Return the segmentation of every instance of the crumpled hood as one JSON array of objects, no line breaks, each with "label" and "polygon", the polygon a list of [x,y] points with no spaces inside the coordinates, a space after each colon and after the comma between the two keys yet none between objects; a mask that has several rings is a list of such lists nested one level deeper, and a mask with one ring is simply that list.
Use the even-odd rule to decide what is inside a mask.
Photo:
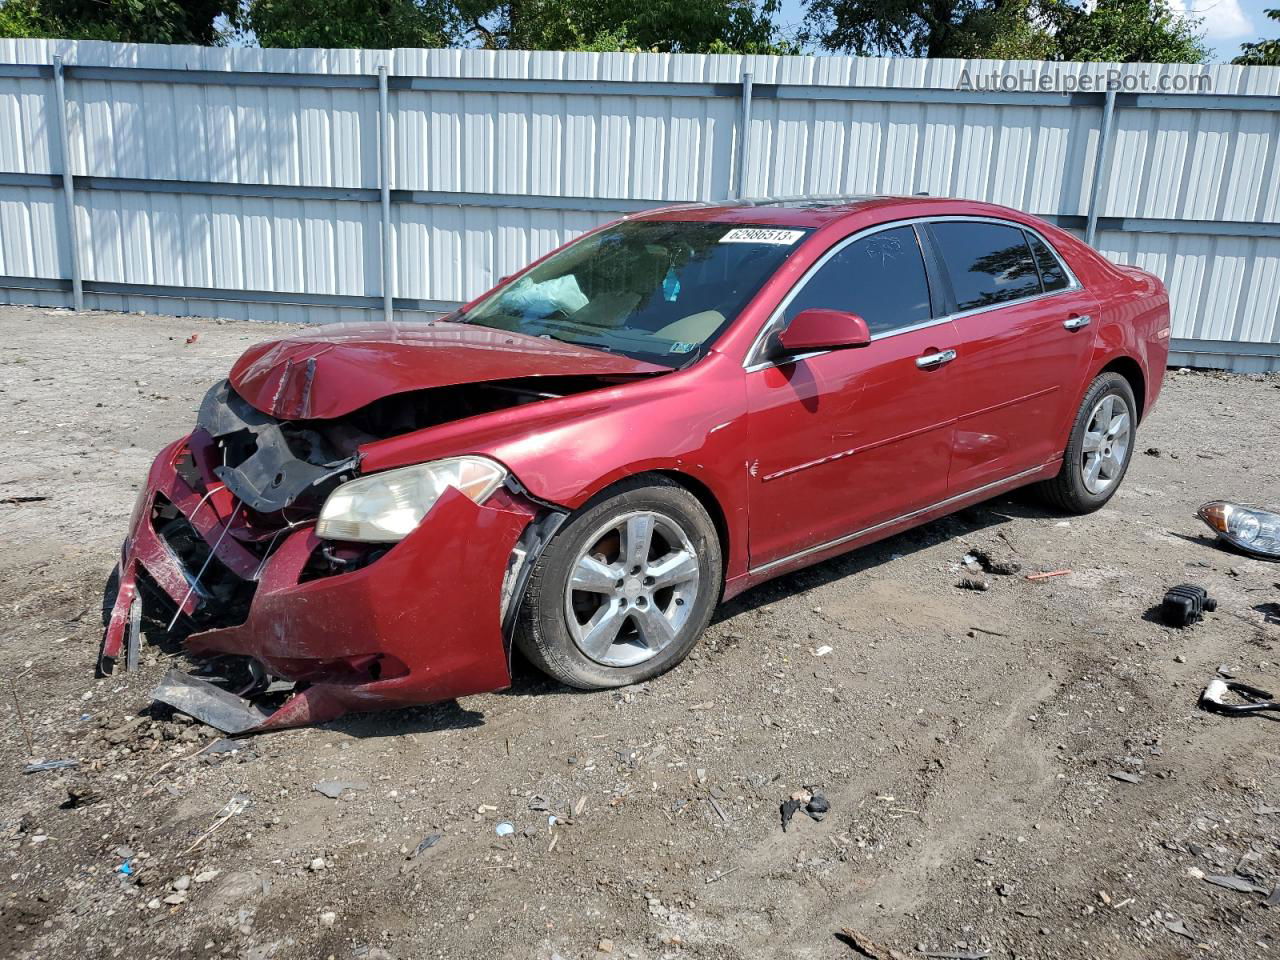
[{"label": "crumpled hood", "polygon": [[528,377],[587,375],[638,375],[669,372],[669,368],[581,346],[469,325],[436,321],[326,325],[280,340],[270,341],[250,347],[234,365],[228,378],[238,394],[256,409],[283,420],[325,419],[343,416],[385,396],[421,389]]}]

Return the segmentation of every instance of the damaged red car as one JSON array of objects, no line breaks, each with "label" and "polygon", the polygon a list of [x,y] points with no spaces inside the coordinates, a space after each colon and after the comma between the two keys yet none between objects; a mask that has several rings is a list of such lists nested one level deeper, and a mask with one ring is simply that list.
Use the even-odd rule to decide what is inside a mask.
[{"label": "damaged red car", "polygon": [[[1054,507],[1080,513],[1105,505],[1125,476],[1139,424],[1157,398],[1170,343],[1169,298],[1156,276],[1110,263],[1071,234],[1011,208],[934,197],[847,197],[678,206],[629,217],[577,238],[441,321],[321,327],[250,348],[204,399],[193,431],[160,452],[139,496],[122,556],[100,668],[136,650],[143,613],[184,638],[188,652],[216,665],[223,687],[177,677],[163,684],[161,698],[207,718],[216,701],[224,729],[236,731],[327,720],[343,712],[444,700],[508,686],[514,647],[555,679],[582,688],[607,688],[652,678],[685,658],[720,602],[767,579],[872,542],[1022,485],[1037,484]],[[252,701],[282,683],[293,693],[270,715]]]}]

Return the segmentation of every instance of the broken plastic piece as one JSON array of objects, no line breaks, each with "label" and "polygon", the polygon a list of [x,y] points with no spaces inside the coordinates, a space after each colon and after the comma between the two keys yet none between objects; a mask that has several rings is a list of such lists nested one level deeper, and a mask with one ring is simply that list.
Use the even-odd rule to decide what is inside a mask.
[{"label": "broken plastic piece", "polygon": [[231,734],[254,733],[325,723],[345,714],[357,700],[343,694],[335,684],[316,684],[294,695],[272,713],[267,714],[246,699],[207,682],[172,668],[153,692],[154,699],[167,704],[225,733]]},{"label": "broken plastic piece", "polygon": [[782,827],[785,833],[796,812],[802,808],[803,804],[800,800],[792,798],[784,802],[781,806],[780,811]]},{"label": "broken plastic piece", "polygon": [[1204,588],[1188,584],[1182,584],[1170,588],[1164,596],[1161,607],[1161,615],[1165,622],[1171,626],[1180,627],[1190,626],[1200,620],[1204,612],[1216,611],[1216,600],[1209,596]]},{"label": "broken plastic piece", "polygon": [[[1202,693],[1198,705],[1207,711],[1227,715],[1237,715],[1269,711],[1280,712],[1280,703],[1275,700],[1270,692],[1240,682],[1221,679],[1213,679]],[[1226,698],[1232,693],[1240,695],[1246,702],[1227,702]]]},{"label": "broken plastic piece", "polygon": [[339,799],[346,793],[368,790],[368,782],[362,781],[324,780],[315,784],[312,789],[332,799]]},{"label": "broken plastic piece", "polygon": [[246,700],[208,682],[185,674],[176,669],[171,669],[152,693],[154,698],[225,733],[234,734],[245,733],[262,725],[269,716]]},{"label": "broken plastic piece", "polygon": [[413,851],[408,855],[407,859],[415,859],[427,850],[436,845],[443,836],[438,833],[434,833],[426,835]]},{"label": "broken plastic piece", "polygon": [[29,764],[22,769],[23,774],[28,774],[75,767],[79,765],[79,760],[75,759],[62,759]]},{"label": "broken plastic piece", "polygon": [[830,806],[828,800],[822,795],[818,793],[813,793],[812,798],[804,808],[807,815],[816,822],[820,822],[830,810]]}]

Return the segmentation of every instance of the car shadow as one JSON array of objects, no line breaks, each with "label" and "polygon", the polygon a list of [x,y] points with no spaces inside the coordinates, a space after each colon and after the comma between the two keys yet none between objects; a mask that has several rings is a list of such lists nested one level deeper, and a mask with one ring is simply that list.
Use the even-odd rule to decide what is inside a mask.
[{"label": "car shadow", "polygon": [[360,739],[390,737],[418,733],[432,733],[481,727],[486,723],[484,711],[470,709],[461,705],[456,699],[434,704],[367,713],[348,714],[322,725],[326,729]]},{"label": "car shadow", "polygon": [[[1051,519],[1065,515],[1015,493],[975,505],[888,538],[783,576],[750,589],[719,607],[711,622],[718,623],[791,595],[808,591],[874,568],[899,557],[905,557],[949,541],[962,541],[1019,519]],[[1018,559],[1015,537],[1005,540],[1005,549],[1012,559]],[[962,552],[958,547],[957,560]]]}]

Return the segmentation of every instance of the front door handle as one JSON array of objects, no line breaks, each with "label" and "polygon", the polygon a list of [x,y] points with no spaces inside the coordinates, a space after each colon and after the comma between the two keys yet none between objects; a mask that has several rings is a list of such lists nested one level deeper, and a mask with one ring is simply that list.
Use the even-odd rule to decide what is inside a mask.
[{"label": "front door handle", "polygon": [[915,362],[917,367],[921,369],[931,369],[939,367],[948,363],[956,359],[957,355],[957,351],[953,349],[948,349],[938,352],[924,355],[917,358]]},{"label": "front door handle", "polygon": [[1086,314],[1081,316],[1074,316],[1063,321],[1063,326],[1068,330],[1076,330],[1088,326],[1091,322],[1092,317]]}]

